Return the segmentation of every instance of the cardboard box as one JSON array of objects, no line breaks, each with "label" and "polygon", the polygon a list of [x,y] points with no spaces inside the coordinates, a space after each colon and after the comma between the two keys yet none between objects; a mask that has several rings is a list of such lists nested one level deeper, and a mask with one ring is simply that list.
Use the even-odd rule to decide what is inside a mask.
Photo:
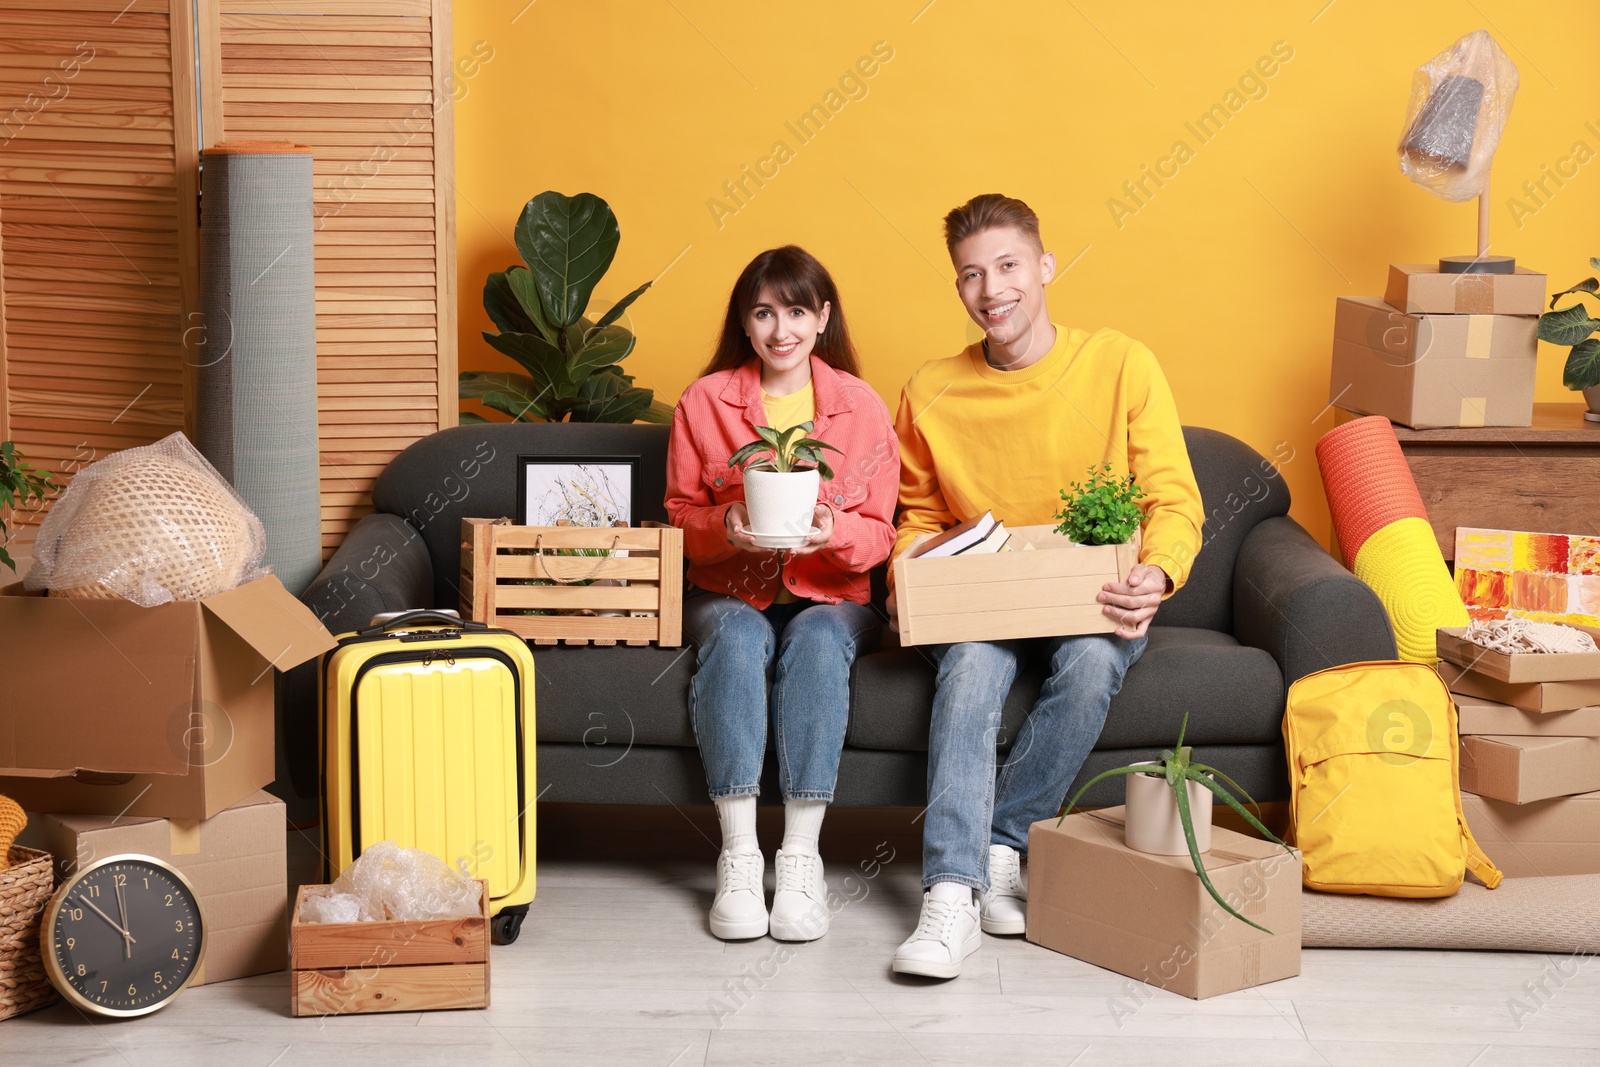
[{"label": "cardboard box", "polygon": [[291,1014],[296,1017],[366,1013],[403,1012],[489,1007],[490,999],[489,938],[489,891],[487,881],[481,879],[481,914],[470,918],[380,922],[308,923],[301,920],[301,909],[309,886],[302,886],[295,902],[290,930]]},{"label": "cardboard box", "polygon": [[1600,790],[1600,738],[1479,735],[1461,737],[1460,787],[1463,791],[1516,804]]},{"label": "cardboard box", "polygon": [[1403,312],[1492,315],[1538,315],[1543,313],[1547,276],[1521,267],[1509,275],[1439,273],[1436,264],[1391,264],[1385,298],[1388,304]]},{"label": "cardboard box", "polygon": [[196,820],[212,817],[275,779],[274,668],[287,669],[334,647],[333,638],[314,616],[271,575],[205,600],[144,608],[123,600],[83,600],[28,594],[19,583],[0,589],[0,628],[8,661],[28,665],[7,678],[7,700],[0,704],[0,791],[32,811],[159,816]]},{"label": "cardboard box", "polygon": [[1519,805],[1463,792],[1462,805],[1470,830],[1488,855],[1508,878],[1584,874],[1600,874],[1600,791]]},{"label": "cardboard box", "polygon": [[1543,713],[1561,712],[1600,705],[1600,679],[1581,681],[1509,683],[1444,660],[1436,667],[1452,693],[1477,697],[1513,706],[1528,712]]},{"label": "cardboard box", "polygon": [[1189,856],[1154,856],[1129,849],[1123,842],[1123,807],[1034,823],[1029,836],[1029,903],[1026,935],[1029,941],[1197,1000],[1297,975],[1300,970],[1302,863],[1275,844],[1213,826],[1211,851],[1202,857],[1213,885],[1237,910],[1273,932],[1269,935],[1233,918],[1212,899],[1198,879]]},{"label": "cardboard box", "polygon": [[[1503,682],[1517,684],[1572,681],[1593,682],[1600,679],[1600,651],[1573,653],[1522,653],[1508,654],[1486,648],[1465,638],[1465,628],[1439,628],[1436,635],[1436,650],[1440,658],[1454,665],[1467,668]],[[1583,630],[1600,642],[1600,631],[1580,626]]]},{"label": "cardboard box", "polygon": [[195,985],[283,970],[287,965],[288,901],[285,804],[274,796],[261,791],[205,821],[50,814],[32,815],[25,835],[54,856],[60,880],[98,860],[129,853],[155,857],[177,867],[192,884],[200,902],[206,927],[207,948]]},{"label": "cardboard box", "polygon": [[1501,426],[1529,426],[1532,422],[1536,358],[1536,317],[1530,316],[1480,315],[1407,315],[1375,297],[1340,297],[1337,304],[1329,399],[1332,404],[1361,414],[1385,416],[1398,423],[1417,428]]},{"label": "cardboard box", "polygon": [[983,555],[963,555],[918,559],[908,557],[920,538],[893,563],[899,640],[903,646],[948,642],[992,640],[1112,632],[1116,627],[1096,598],[1106,582],[1123,581],[1139,557],[1141,539],[1138,534],[1128,543],[1112,546],[1078,546],[1047,525],[1011,527],[1007,551]]},{"label": "cardboard box", "polygon": [[1544,713],[1530,712],[1508,705],[1465,694],[1452,693],[1458,709],[1458,734],[1465,735],[1535,736],[1570,737],[1600,737],[1600,707],[1590,707],[1562,712]]}]

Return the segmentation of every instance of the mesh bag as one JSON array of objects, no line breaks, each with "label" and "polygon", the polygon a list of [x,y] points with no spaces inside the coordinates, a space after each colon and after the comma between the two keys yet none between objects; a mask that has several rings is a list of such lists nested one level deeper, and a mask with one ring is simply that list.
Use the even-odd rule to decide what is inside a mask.
[{"label": "mesh bag", "polygon": [[223,592],[267,573],[261,564],[265,549],[264,527],[240,497],[180,431],[154,443],[113,454],[79,471],[41,524],[34,551],[35,564],[24,582],[29,590],[47,589],[53,595],[87,598],[124,598],[147,608],[176,600],[197,600]]},{"label": "mesh bag", "polygon": [[1477,31],[1466,35],[1415,72],[1405,128],[1398,148],[1400,168],[1410,179],[1447,201],[1465,201],[1480,195],[1487,186],[1492,157],[1511,110],[1519,81],[1516,67],[1486,31]]}]

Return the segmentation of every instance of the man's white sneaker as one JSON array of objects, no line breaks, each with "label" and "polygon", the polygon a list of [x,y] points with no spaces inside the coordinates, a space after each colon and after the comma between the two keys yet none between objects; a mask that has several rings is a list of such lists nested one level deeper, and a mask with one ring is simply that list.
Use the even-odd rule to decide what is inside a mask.
[{"label": "man's white sneaker", "polygon": [[972,902],[958,903],[936,899],[925,893],[917,929],[896,951],[892,965],[895,972],[938,978],[954,978],[959,974],[964,959],[980,947],[982,938],[978,908]]},{"label": "man's white sneaker", "polygon": [[1019,854],[1015,849],[1002,845],[990,845],[988,869],[990,888],[981,895],[980,910],[982,931],[992,935],[1020,935],[1025,933],[1027,892]]},{"label": "man's white sneaker", "polygon": [[822,937],[829,929],[830,915],[826,902],[827,894],[822,861],[816,853],[788,852],[780,848],[775,857],[776,887],[770,918],[770,936],[783,941],[810,941]]},{"label": "man's white sneaker", "polygon": [[716,892],[710,915],[710,929],[716,937],[726,940],[745,939],[763,936],[768,932],[769,922],[763,887],[764,862],[761,852],[735,853],[725,850],[719,855]]}]

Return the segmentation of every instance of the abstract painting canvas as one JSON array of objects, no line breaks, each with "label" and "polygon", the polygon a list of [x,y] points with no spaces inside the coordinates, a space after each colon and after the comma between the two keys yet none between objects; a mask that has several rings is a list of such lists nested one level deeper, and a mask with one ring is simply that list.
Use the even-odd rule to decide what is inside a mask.
[{"label": "abstract painting canvas", "polygon": [[1575,535],[1496,530],[1458,527],[1455,547],[1456,585],[1472,619],[1496,619],[1514,615],[1540,621],[1600,626],[1600,537]]}]

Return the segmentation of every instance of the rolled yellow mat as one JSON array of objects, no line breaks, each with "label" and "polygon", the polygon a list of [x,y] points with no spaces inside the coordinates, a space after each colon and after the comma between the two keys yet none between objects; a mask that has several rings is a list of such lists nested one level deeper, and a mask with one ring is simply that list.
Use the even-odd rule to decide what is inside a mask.
[{"label": "rolled yellow mat", "polygon": [[1389,613],[1401,659],[1432,665],[1438,661],[1435,630],[1441,627],[1465,627],[1469,621],[1465,606],[1443,560],[1430,524],[1423,518],[1398,519],[1370,533],[1356,554],[1351,570],[1374,590]]}]

